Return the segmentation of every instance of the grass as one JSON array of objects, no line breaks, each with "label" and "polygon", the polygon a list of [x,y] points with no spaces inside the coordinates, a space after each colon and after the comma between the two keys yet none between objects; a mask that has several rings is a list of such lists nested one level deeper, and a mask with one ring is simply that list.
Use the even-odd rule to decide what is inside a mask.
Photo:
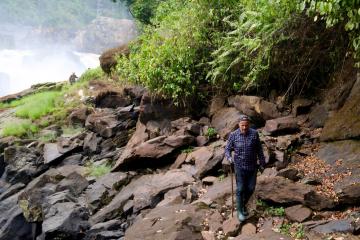
[{"label": "grass", "polygon": [[190,146],[188,148],[184,149],[181,150],[181,153],[186,153],[186,154],[190,153],[194,151],[194,147]]},{"label": "grass", "polygon": [[2,130],[1,135],[2,137],[11,136],[21,137],[26,136],[31,136],[39,131],[39,130],[38,126],[34,124],[30,121],[29,120],[25,120],[23,121],[16,122],[12,123],[7,123]]},{"label": "grass", "polygon": [[65,137],[70,137],[76,135],[80,133],[84,130],[84,128],[75,126],[65,126],[61,128],[63,129],[62,130],[63,134],[61,134]]},{"label": "grass", "polygon": [[18,100],[24,104],[22,104],[17,106],[15,110],[15,114],[17,117],[31,119],[31,120],[35,120],[40,118],[54,111],[55,107],[55,100],[60,96],[60,92],[51,91],[47,91],[49,92],[43,92],[32,95],[24,98],[20,100]]},{"label": "grass", "polygon": [[86,173],[88,176],[92,176],[98,178],[105,175],[111,171],[111,166],[108,164],[95,165],[94,163],[91,163],[87,165]]},{"label": "grass", "polygon": [[265,202],[261,200],[257,200],[256,203],[257,206],[262,208],[263,210],[264,208],[264,214],[270,216],[277,216],[282,217],[280,216],[285,216],[285,209],[282,207],[276,207],[270,206]]},{"label": "grass", "polygon": [[207,133],[206,131],[205,136],[209,137],[207,138],[212,138],[216,136],[217,134],[217,132],[215,128],[210,127],[207,129]]}]

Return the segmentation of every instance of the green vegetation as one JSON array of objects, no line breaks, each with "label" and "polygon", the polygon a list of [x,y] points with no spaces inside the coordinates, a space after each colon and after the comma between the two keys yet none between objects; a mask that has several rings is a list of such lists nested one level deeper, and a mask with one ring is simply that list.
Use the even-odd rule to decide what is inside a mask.
[{"label": "green vegetation", "polygon": [[212,138],[216,136],[217,136],[217,132],[215,128],[210,127],[207,129],[207,133],[206,131],[205,136],[209,137],[207,138]]},{"label": "green vegetation", "polygon": [[304,227],[302,224],[294,223],[284,222],[280,227],[280,229],[279,229],[281,233],[292,237],[292,238],[299,239],[305,239],[306,236],[305,235]]},{"label": "green vegetation", "polygon": [[351,46],[349,47],[353,49],[354,56],[357,61],[356,65],[360,68],[360,1],[350,1],[328,0],[324,1],[314,0],[302,0],[300,6],[300,10],[306,10],[307,14],[313,16],[315,21],[325,21],[328,28],[333,27],[337,25],[342,25],[349,35],[351,42]]},{"label": "green vegetation", "polygon": [[188,148],[184,149],[181,150],[181,153],[190,153],[194,151],[194,147],[190,146]]},{"label": "green vegetation", "polygon": [[[124,0],[133,10],[133,14],[142,24],[142,35],[130,45],[130,56],[120,56],[116,71],[121,79],[146,86],[155,93],[174,100],[177,104],[186,104],[219,92],[267,95],[272,88],[287,99],[320,87],[327,82],[332,72],[343,63],[345,56],[350,49],[356,57],[360,44],[359,35],[359,4],[356,0],[349,4],[345,1],[285,0],[270,1],[220,0],[215,1],[165,0],[150,1],[146,0]],[[318,14],[317,21],[313,21],[312,14]],[[349,37],[353,47],[347,47]]]},{"label": "green vegetation", "polygon": [[257,200],[256,202],[256,206],[260,207],[260,208],[264,209],[264,214],[270,216],[285,216],[285,209],[282,207],[276,207],[270,206],[265,202],[261,200]]},{"label": "green vegetation", "polygon": [[7,136],[11,136],[24,137],[22,136],[30,137],[32,136],[39,131],[39,129],[36,125],[32,124],[32,122],[28,120],[23,120],[25,121],[21,121],[13,122],[5,124],[1,132],[1,136],[5,137]]},{"label": "green vegetation", "polygon": [[111,166],[108,164],[103,164],[97,165],[93,163],[91,163],[87,165],[87,167],[86,171],[87,175],[92,176],[98,178],[104,175],[105,175],[111,171]]},{"label": "green vegetation", "polygon": [[[83,94],[87,95],[87,87],[90,80],[98,80],[105,76],[100,67],[99,68],[87,70],[74,85],[65,84],[62,89],[55,91],[48,91],[38,92],[18,100],[15,100],[9,103],[4,103],[0,104],[0,109],[13,108],[16,117],[20,118],[20,119],[6,125],[2,129],[1,136],[10,136],[27,137],[32,136],[42,129],[54,123],[60,125],[64,124],[69,112],[72,108],[79,107],[82,103],[79,95],[79,91],[82,90]],[[82,127],[65,127],[63,130],[64,134],[72,135],[82,131]],[[54,136],[42,136],[41,140],[45,141],[50,141],[54,140]]]}]

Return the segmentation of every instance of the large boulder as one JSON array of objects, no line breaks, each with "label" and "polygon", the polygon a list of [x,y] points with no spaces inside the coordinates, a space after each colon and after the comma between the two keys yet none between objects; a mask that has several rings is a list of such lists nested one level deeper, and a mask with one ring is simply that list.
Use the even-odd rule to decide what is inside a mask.
[{"label": "large boulder", "polygon": [[42,229],[43,233],[41,234],[40,239],[48,240],[53,239],[67,239],[72,240],[81,239],[84,235],[85,231],[90,227],[89,223],[87,222],[89,215],[86,208],[82,207],[75,203],[71,202],[60,202],[52,206],[47,214],[46,214],[44,222],[42,224]]},{"label": "large boulder", "polygon": [[205,216],[205,211],[193,205],[176,205],[172,206],[168,206],[158,207],[152,210],[143,218],[136,221],[125,233],[125,239],[138,239],[151,240],[155,239],[162,240],[174,240],[183,239],[202,240],[203,238],[201,232],[203,228],[202,224]]},{"label": "large boulder", "polygon": [[332,166],[332,173],[342,177],[335,183],[335,191],[340,203],[345,204],[354,204],[360,201],[360,171],[359,167],[360,157],[360,141],[352,140],[346,140],[342,141],[338,141],[327,143],[322,143],[317,155],[321,159],[331,166]]},{"label": "large boulder", "polygon": [[296,118],[289,116],[287,117],[283,117],[275,119],[267,120],[265,126],[262,132],[266,135],[281,135],[289,133],[293,133],[299,130],[299,126]]},{"label": "large boulder", "polygon": [[26,147],[20,146],[19,147],[15,146],[12,146],[5,149],[4,156],[4,160],[6,164],[5,173],[5,179],[9,182],[13,184],[20,182],[26,184],[32,180],[42,169],[40,167],[42,164],[41,158],[39,152],[35,149],[31,149]]},{"label": "large boulder", "polygon": [[260,124],[265,120],[274,119],[272,118],[277,118],[281,115],[277,109],[276,105],[261,98],[256,96],[236,95],[237,96],[230,97],[228,101],[230,106],[234,106],[236,109],[252,118],[252,120]]},{"label": "large boulder", "polygon": [[286,204],[305,203],[305,195],[311,191],[313,188],[305,184],[295,183],[288,179],[281,177],[260,177],[257,184],[256,191],[257,196],[262,199],[268,201],[281,204]]},{"label": "large boulder", "polygon": [[168,191],[177,187],[189,184],[194,180],[191,175],[182,170],[171,170],[163,174],[149,175],[144,175],[139,178],[132,181],[119,192],[110,203],[101,209],[91,217],[91,223],[98,223],[103,221],[112,219],[123,213],[125,204],[131,199],[133,200],[133,207],[135,212],[148,207],[154,207],[161,200],[161,196]]},{"label": "large boulder", "polygon": [[226,139],[231,132],[238,128],[238,124],[240,119],[241,114],[236,108],[230,107],[232,108],[223,108],[217,111],[213,116],[211,121],[211,125],[216,129],[220,136],[224,139]]},{"label": "large boulder", "polygon": [[330,141],[350,139],[355,139],[360,137],[360,84],[360,77],[359,77],[352,89],[351,93],[342,108],[330,117],[326,122],[321,135],[320,139],[323,141]]},{"label": "large boulder", "polygon": [[128,43],[130,40],[134,39],[137,35],[136,25],[134,21],[126,19],[118,19],[106,17],[98,17],[91,22],[85,29],[77,33],[75,41],[77,48],[82,51],[89,52],[93,52],[100,53],[106,49],[107,49]]}]

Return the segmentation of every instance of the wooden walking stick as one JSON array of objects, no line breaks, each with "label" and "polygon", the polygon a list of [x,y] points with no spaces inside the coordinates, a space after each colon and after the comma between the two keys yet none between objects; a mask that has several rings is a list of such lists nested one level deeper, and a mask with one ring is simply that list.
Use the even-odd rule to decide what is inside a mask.
[{"label": "wooden walking stick", "polygon": [[231,185],[231,196],[232,202],[231,215],[233,218],[234,204],[234,194],[233,179],[233,172],[232,165],[230,162],[230,169]]}]

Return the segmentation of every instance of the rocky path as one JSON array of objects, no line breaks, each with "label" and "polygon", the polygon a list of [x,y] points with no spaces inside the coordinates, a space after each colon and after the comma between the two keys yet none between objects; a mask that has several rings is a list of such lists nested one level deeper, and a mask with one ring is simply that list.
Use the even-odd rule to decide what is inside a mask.
[{"label": "rocky path", "polygon": [[[354,108],[353,101],[360,93],[356,88],[345,103],[322,122],[318,122],[320,106],[307,99],[297,99],[291,106],[283,107],[255,96],[234,96],[227,98],[213,98],[206,116],[194,118],[165,100],[149,97],[142,88],[126,88],[121,92],[101,93],[95,98],[97,107],[90,109],[85,106],[75,109],[69,117],[69,122],[83,125],[85,131],[72,135],[63,135],[59,131],[57,140],[51,143],[17,141],[12,138],[0,138],[0,240],[32,239],[32,228],[37,239],[167,239],[237,239],[359,239],[360,227],[360,213],[359,209],[360,191],[359,162],[360,150],[356,125],[360,115]],[[256,191],[249,204],[251,215],[246,221],[240,224],[236,218],[231,216],[231,182],[228,163],[224,158],[225,139],[231,131],[235,129],[241,113],[249,115],[258,128],[266,155],[267,167],[262,174],[258,174]],[[357,119],[346,129],[337,121],[338,125],[328,125],[339,112],[352,113],[351,119]],[[112,170],[99,177],[89,176],[89,169],[96,169],[109,165]],[[11,112],[5,111],[0,119],[11,117]],[[114,107],[114,100],[124,105]],[[332,138],[332,142],[324,140]]]}]

